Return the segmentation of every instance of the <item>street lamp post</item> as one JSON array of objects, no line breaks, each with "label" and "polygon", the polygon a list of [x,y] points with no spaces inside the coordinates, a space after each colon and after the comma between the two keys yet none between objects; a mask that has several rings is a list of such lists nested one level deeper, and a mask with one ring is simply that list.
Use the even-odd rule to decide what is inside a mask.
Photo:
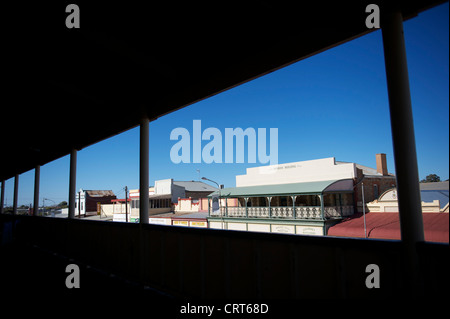
[{"label": "street lamp post", "polygon": [[367,238],[367,234],[366,221],[365,206],[364,193],[364,183],[361,183],[362,195],[363,209],[363,213],[364,229],[364,234],[365,238]]},{"label": "street lamp post", "polygon": [[355,190],[357,186],[361,183],[362,201],[363,214],[364,228],[364,238],[367,238],[367,233],[366,220],[365,207],[364,190],[364,185],[363,183],[364,177],[362,177],[361,180],[354,185],[353,187]]},{"label": "street lamp post", "polygon": [[[203,180],[206,180],[214,183],[218,186],[219,192],[219,207],[220,215],[222,218],[222,224],[223,224],[223,217],[221,207],[221,189],[220,185],[216,182],[212,180],[205,177],[200,178]],[[223,229],[223,225],[222,225],[222,229]]]},{"label": "street lamp post", "polygon": [[46,201],[50,201],[53,202],[56,206],[56,202],[52,200],[47,198],[43,198],[44,208],[43,206],[44,212],[43,214],[45,214],[45,201],[48,200]]}]

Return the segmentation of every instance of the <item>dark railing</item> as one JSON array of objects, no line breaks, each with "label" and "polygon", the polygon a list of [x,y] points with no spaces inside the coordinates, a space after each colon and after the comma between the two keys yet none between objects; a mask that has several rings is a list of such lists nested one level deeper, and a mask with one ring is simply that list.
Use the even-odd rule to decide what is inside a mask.
[{"label": "dark railing", "polygon": [[[382,297],[397,297],[402,293],[407,293],[411,278],[407,278],[404,271],[403,244],[399,241],[388,241],[245,232],[140,224],[24,216],[9,216],[1,215],[0,220],[1,237],[3,245],[10,241],[38,246],[73,258],[74,263],[80,262],[104,269],[122,277],[180,296],[218,298],[231,297],[235,298],[246,297],[285,298],[293,297],[320,298],[357,297],[361,298]],[[440,293],[440,289],[447,289],[449,282],[449,245],[422,243],[417,246],[421,263],[423,291],[431,295]],[[381,276],[379,289],[368,289],[365,284],[368,274],[365,269],[370,263],[379,266]]]}]

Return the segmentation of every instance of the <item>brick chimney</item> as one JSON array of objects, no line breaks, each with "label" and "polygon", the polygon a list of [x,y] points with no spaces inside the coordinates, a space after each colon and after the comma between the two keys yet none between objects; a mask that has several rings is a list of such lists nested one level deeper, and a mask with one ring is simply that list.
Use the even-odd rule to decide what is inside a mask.
[{"label": "brick chimney", "polygon": [[383,176],[387,176],[388,174],[387,164],[386,159],[386,154],[382,153],[378,154],[376,154],[376,160],[377,172],[382,174]]}]

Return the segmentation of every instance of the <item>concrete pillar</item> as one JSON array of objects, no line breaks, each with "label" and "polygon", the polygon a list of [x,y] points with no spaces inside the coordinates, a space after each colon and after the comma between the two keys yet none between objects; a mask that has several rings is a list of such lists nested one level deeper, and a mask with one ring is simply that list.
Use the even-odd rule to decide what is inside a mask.
[{"label": "concrete pillar", "polygon": [[38,216],[39,210],[39,198],[40,178],[40,165],[36,165],[35,170],[34,190],[33,210],[33,216]]},{"label": "concrete pillar", "polygon": [[15,215],[17,214],[18,200],[18,192],[19,180],[19,176],[20,175],[16,174],[14,180],[14,189],[13,206],[13,215]]},{"label": "concrete pillar", "polygon": [[423,224],[420,193],[414,128],[410,94],[408,73],[401,12],[385,12],[382,31],[388,92],[389,98],[391,124],[397,181],[397,186],[402,238],[404,242],[415,243],[424,240]]},{"label": "concrete pillar", "polygon": [[402,13],[398,10],[391,10],[383,13],[382,30],[389,102],[396,174],[400,220],[401,234],[402,240],[405,244],[407,272],[410,277],[409,281],[411,285],[409,292],[417,291],[418,268],[418,257],[416,249],[416,243],[424,241],[424,234],[420,192],[413,120],[405,45],[403,31],[403,20]]},{"label": "concrete pillar", "polygon": [[140,166],[139,177],[140,199],[140,211],[139,218],[141,224],[149,224],[149,121],[146,117],[141,121],[140,128]]},{"label": "concrete pillar", "polygon": [[70,165],[69,186],[69,197],[68,218],[72,219],[75,218],[75,209],[76,187],[76,177],[77,155],[77,151],[76,149],[72,149],[70,155]]}]

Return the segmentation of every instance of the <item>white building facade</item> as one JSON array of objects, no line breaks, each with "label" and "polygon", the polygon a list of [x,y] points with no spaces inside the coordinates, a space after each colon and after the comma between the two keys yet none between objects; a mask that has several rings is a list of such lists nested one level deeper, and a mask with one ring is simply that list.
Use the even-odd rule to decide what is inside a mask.
[{"label": "white building facade", "polygon": [[211,200],[216,196],[229,199],[233,198],[238,199],[236,206],[230,206],[227,199],[226,204],[214,213],[210,207],[209,214],[210,228],[271,232],[283,232],[295,234],[320,235],[326,235],[328,228],[339,222],[344,218],[355,213],[360,205],[362,207],[360,186],[364,183],[365,203],[369,202],[388,187],[395,185],[395,176],[387,172],[386,154],[376,154],[377,165],[376,169],[350,162],[337,162],[334,157],[259,167],[247,168],[246,174],[236,176],[236,188],[226,188],[209,196]]},{"label": "white building facade", "polygon": [[236,187],[283,184],[320,181],[348,179],[352,179],[356,178],[356,163],[336,162],[334,157],[321,159],[304,161],[260,167],[247,168],[245,175],[240,175],[236,176]]}]

